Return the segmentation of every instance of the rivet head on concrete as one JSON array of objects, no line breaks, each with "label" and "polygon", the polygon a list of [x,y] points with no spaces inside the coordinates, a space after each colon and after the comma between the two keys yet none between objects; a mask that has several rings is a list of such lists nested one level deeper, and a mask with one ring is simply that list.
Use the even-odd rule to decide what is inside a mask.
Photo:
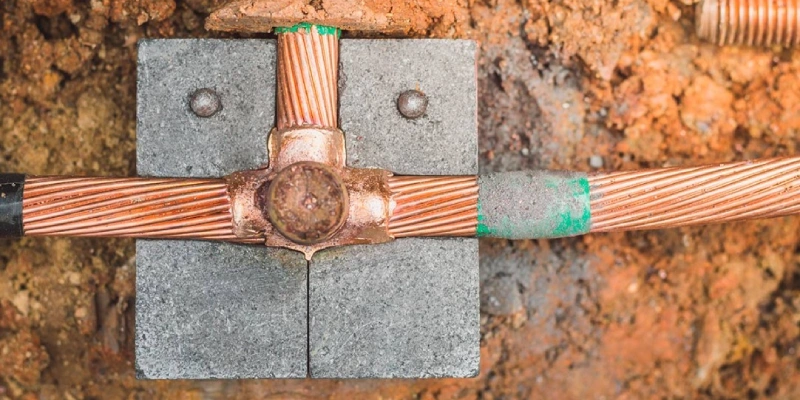
[{"label": "rivet head on concrete", "polygon": [[326,165],[313,162],[299,162],[282,169],[272,181],[260,188],[257,195],[264,215],[282,235],[294,242],[307,245],[319,243],[332,237],[343,225],[347,217],[349,206],[347,191],[340,177]]},{"label": "rivet head on concrete", "polygon": [[418,118],[425,114],[428,103],[428,98],[424,93],[418,90],[407,90],[399,95],[397,102],[397,107],[399,111],[405,118],[412,119]]},{"label": "rivet head on concrete", "polygon": [[189,99],[190,107],[194,114],[199,117],[206,118],[213,116],[222,109],[222,104],[219,95],[214,90],[207,88],[196,89],[191,95]]}]

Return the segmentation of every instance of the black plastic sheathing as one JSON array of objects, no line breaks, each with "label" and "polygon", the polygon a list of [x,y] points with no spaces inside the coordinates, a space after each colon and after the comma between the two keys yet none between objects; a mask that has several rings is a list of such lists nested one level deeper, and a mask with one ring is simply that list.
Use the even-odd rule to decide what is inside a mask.
[{"label": "black plastic sheathing", "polygon": [[23,235],[22,204],[23,206],[23,192],[25,180],[25,175],[19,174],[0,174],[0,237],[18,237]]}]

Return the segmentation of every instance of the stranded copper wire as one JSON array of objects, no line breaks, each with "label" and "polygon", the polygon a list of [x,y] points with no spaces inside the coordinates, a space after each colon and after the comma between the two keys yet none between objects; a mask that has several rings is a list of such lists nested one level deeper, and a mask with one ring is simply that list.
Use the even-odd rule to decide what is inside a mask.
[{"label": "stranded copper wire", "polygon": [[389,178],[389,185],[393,207],[388,226],[390,235],[394,237],[429,236],[472,236],[476,235],[478,190],[477,176],[450,176],[432,177],[410,176],[394,176]]},{"label": "stranded copper wire", "polygon": [[124,178],[28,177],[23,196],[23,227],[25,235],[38,236],[134,237],[141,238],[187,238],[257,243],[264,239],[239,239],[233,233],[229,198],[225,181],[221,179]]},{"label": "stranded copper wire", "polygon": [[590,176],[592,232],[623,230],[656,229],[758,218],[768,218],[792,214],[800,210],[800,158],[776,158],[762,160],[689,168],[672,168],[627,172],[616,172]]},{"label": "stranded copper wire", "polygon": [[286,32],[278,35],[278,95],[276,128],[280,130],[300,126],[338,127],[337,105],[338,99],[338,66],[339,52],[338,33],[319,32],[320,27],[311,26],[301,29],[310,31]]},{"label": "stranded copper wire", "polygon": [[800,42],[800,36],[798,32],[800,25],[799,0],[703,0],[696,6],[696,30],[699,37],[720,45],[737,45],[742,44],[754,46],[767,46],[772,45],[795,46]]}]

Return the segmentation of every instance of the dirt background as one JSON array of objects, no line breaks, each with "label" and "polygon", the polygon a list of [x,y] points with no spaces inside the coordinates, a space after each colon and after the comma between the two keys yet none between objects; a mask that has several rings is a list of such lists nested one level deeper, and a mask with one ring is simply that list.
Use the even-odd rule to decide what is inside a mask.
[{"label": "dirt background", "polygon": [[[800,275],[798,247],[799,218],[784,219],[641,233],[592,235],[567,241],[481,241],[482,316],[481,373],[477,379],[429,380],[139,382],[133,378],[133,240],[39,239],[0,240],[0,398],[30,399],[397,398],[439,399],[564,398],[800,398]],[[594,170],[694,164],[796,154],[800,127],[800,52],[778,49],[721,48],[699,42],[694,33],[692,0],[554,0],[458,0],[372,0],[365,3],[375,10],[409,17],[413,36],[479,39],[481,167],[484,172],[538,167]],[[135,175],[135,42],[142,37],[207,37],[202,20],[223,1],[91,0],[4,0],[0,8],[0,171],[42,174]]]}]

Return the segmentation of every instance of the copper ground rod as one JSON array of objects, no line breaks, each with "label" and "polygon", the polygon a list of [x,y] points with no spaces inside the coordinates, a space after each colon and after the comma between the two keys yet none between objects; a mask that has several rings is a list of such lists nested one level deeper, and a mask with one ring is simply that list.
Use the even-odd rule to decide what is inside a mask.
[{"label": "copper ground rod", "polygon": [[700,38],[721,45],[772,46],[770,45],[795,46],[800,42],[800,17],[798,0],[701,0],[696,7],[696,31]]}]

